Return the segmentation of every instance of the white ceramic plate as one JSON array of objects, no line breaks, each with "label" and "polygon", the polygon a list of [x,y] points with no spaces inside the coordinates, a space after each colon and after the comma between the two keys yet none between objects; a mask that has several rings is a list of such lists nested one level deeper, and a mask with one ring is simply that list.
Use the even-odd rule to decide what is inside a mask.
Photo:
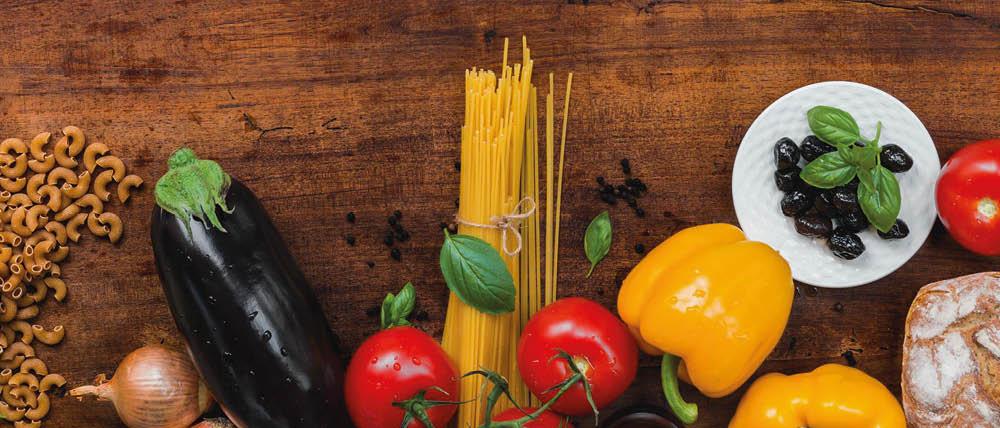
[{"label": "white ceramic plate", "polygon": [[[940,161],[932,139],[920,120],[901,101],[878,89],[854,82],[823,82],[802,87],[783,96],[764,110],[747,131],[738,150],[733,171],[732,191],[735,208],[740,225],[750,239],[767,243],[780,252],[790,262],[794,279],[818,287],[843,288],[867,284],[890,274],[909,260],[925,242],[935,220],[934,186],[940,170]],[[773,146],[782,137],[789,137],[798,143],[811,134],[805,113],[815,105],[833,106],[851,113],[860,125],[863,136],[874,138],[877,121],[882,120],[883,126],[880,145],[897,144],[909,153],[914,160],[913,169],[896,175],[900,184],[902,200],[900,217],[910,227],[910,235],[904,239],[890,241],[879,238],[872,228],[859,234],[867,249],[859,258],[849,261],[834,256],[823,239],[812,239],[796,233],[792,219],[781,214],[779,206],[783,193],[775,186]]]}]

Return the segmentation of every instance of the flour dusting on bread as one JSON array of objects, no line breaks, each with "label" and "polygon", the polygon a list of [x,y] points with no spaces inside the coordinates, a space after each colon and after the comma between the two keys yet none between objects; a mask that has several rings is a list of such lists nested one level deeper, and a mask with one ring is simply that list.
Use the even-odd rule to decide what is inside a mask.
[{"label": "flour dusting on bread", "polygon": [[934,283],[922,288],[915,299],[908,314],[903,353],[903,401],[909,424],[914,427],[1000,427],[1000,326],[1000,273],[982,273]]}]

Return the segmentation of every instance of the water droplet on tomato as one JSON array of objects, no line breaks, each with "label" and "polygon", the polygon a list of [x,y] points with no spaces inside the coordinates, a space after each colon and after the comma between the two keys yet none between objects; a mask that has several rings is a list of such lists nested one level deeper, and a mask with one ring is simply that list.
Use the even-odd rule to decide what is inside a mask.
[{"label": "water droplet on tomato", "polygon": [[398,363],[394,363],[393,365],[393,369],[396,371],[400,371],[401,369],[401,365]]},{"label": "water droplet on tomato", "polygon": [[415,357],[413,357],[412,360],[411,360],[414,365],[421,365],[421,362],[419,358]]}]

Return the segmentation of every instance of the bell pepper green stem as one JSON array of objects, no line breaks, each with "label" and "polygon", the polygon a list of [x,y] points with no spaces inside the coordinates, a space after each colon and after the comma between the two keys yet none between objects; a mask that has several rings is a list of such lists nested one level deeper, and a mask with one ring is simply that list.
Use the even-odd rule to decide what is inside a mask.
[{"label": "bell pepper green stem", "polygon": [[692,424],[697,420],[698,414],[698,408],[697,404],[685,402],[680,393],[677,372],[680,360],[676,355],[664,354],[661,365],[661,381],[664,395],[671,410],[678,418],[681,422],[688,425]]}]

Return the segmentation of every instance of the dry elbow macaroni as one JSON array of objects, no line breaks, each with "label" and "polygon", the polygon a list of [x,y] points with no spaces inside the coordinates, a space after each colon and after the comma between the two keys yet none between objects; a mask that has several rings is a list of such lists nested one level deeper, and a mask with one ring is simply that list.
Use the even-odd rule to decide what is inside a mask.
[{"label": "dry elbow macaroni", "polygon": [[116,195],[118,204],[124,204],[144,181],[137,175],[128,175],[125,163],[104,143],[88,142],[83,131],[75,126],[66,126],[53,145],[53,134],[41,132],[27,143],[17,137],[0,140],[0,417],[18,428],[39,428],[50,409],[50,396],[63,396],[66,380],[61,375],[49,372],[49,367],[35,354],[35,345],[55,346],[64,339],[66,331],[62,325],[47,327],[31,323],[38,317],[44,300],[50,298],[61,303],[67,296],[67,287],[61,276],[60,264],[69,256],[70,242],[79,242],[85,229],[95,237],[117,243],[124,232],[121,217],[106,210]]}]

